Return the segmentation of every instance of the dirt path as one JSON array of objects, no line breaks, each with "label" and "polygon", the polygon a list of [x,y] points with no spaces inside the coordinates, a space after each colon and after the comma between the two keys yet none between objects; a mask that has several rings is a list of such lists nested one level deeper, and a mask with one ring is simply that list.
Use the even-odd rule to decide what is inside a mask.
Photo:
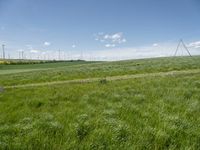
[{"label": "dirt path", "polygon": [[105,79],[108,81],[123,80],[139,78],[153,77],[157,77],[175,75],[181,75],[196,74],[200,73],[200,69],[196,69],[194,70],[190,70],[172,71],[166,72],[152,73],[138,74],[130,75],[114,76],[103,78],[104,77],[99,78],[95,78],[81,79],[68,80],[62,81],[57,81],[41,83],[25,84],[21,85],[5,86],[4,89],[19,88],[35,87],[42,86],[56,85],[60,84],[77,83],[88,83],[100,81],[100,80]]}]

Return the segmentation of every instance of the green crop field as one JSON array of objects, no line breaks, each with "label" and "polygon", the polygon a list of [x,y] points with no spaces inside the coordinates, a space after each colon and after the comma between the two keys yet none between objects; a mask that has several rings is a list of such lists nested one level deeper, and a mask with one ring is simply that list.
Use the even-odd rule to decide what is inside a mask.
[{"label": "green crop field", "polygon": [[137,149],[170,149],[172,150],[181,149],[195,150],[200,148],[200,56],[194,57],[183,57],[163,58],[132,60],[112,62],[85,62],[83,61],[36,64],[14,64],[0,65],[0,149],[11,150],[23,150],[27,149],[36,150],[51,150],[82,149],[118,149],[122,150]]}]

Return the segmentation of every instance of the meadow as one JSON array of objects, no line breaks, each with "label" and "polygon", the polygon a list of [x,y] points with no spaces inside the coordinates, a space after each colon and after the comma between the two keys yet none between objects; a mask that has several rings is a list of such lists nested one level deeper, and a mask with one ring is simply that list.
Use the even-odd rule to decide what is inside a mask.
[{"label": "meadow", "polygon": [[184,57],[162,58],[134,60],[111,62],[65,62],[38,64],[0,65],[0,149],[23,149],[21,150],[29,149],[36,150],[45,149],[49,150],[66,149],[136,149],[189,149],[193,150],[200,149],[200,56],[193,57]]}]

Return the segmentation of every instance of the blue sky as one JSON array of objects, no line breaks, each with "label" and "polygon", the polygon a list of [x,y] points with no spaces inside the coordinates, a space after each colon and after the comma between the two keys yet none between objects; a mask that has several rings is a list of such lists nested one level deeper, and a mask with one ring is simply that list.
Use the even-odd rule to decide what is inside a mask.
[{"label": "blue sky", "polygon": [[36,55],[44,55],[48,53],[49,57],[57,55],[58,49],[61,49],[63,55],[70,55],[74,57],[80,57],[77,55],[85,55],[85,57],[108,57],[111,59],[123,57],[122,59],[129,58],[131,52],[131,57],[135,58],[144,57],[164,56],[169,55],[173,52],[179,39],[183,38],[194,54],[199,54],[200,40],[200,0],[0,0],[0,44],[6,44],[7,53],[14,57],[18,57],[18,52],[23,51],[29,56],[31,52],[34,58]]}]

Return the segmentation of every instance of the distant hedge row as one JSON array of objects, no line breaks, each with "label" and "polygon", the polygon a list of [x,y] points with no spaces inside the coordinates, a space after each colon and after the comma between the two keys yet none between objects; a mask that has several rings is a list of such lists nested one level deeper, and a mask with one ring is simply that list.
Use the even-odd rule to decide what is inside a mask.
[{"label": "distant hedge row", "polygon": [[63,61],[51,60],[45,61],[47,60],[43,61],[45,60],[34,60],[36,61],[32,60],[0,60],[0,66],[1,64],[4,65],[13,65],[28,64],[37,64],[52,63],[67,62],[71,62],[84,61],[82,60],[71,60]]}]

